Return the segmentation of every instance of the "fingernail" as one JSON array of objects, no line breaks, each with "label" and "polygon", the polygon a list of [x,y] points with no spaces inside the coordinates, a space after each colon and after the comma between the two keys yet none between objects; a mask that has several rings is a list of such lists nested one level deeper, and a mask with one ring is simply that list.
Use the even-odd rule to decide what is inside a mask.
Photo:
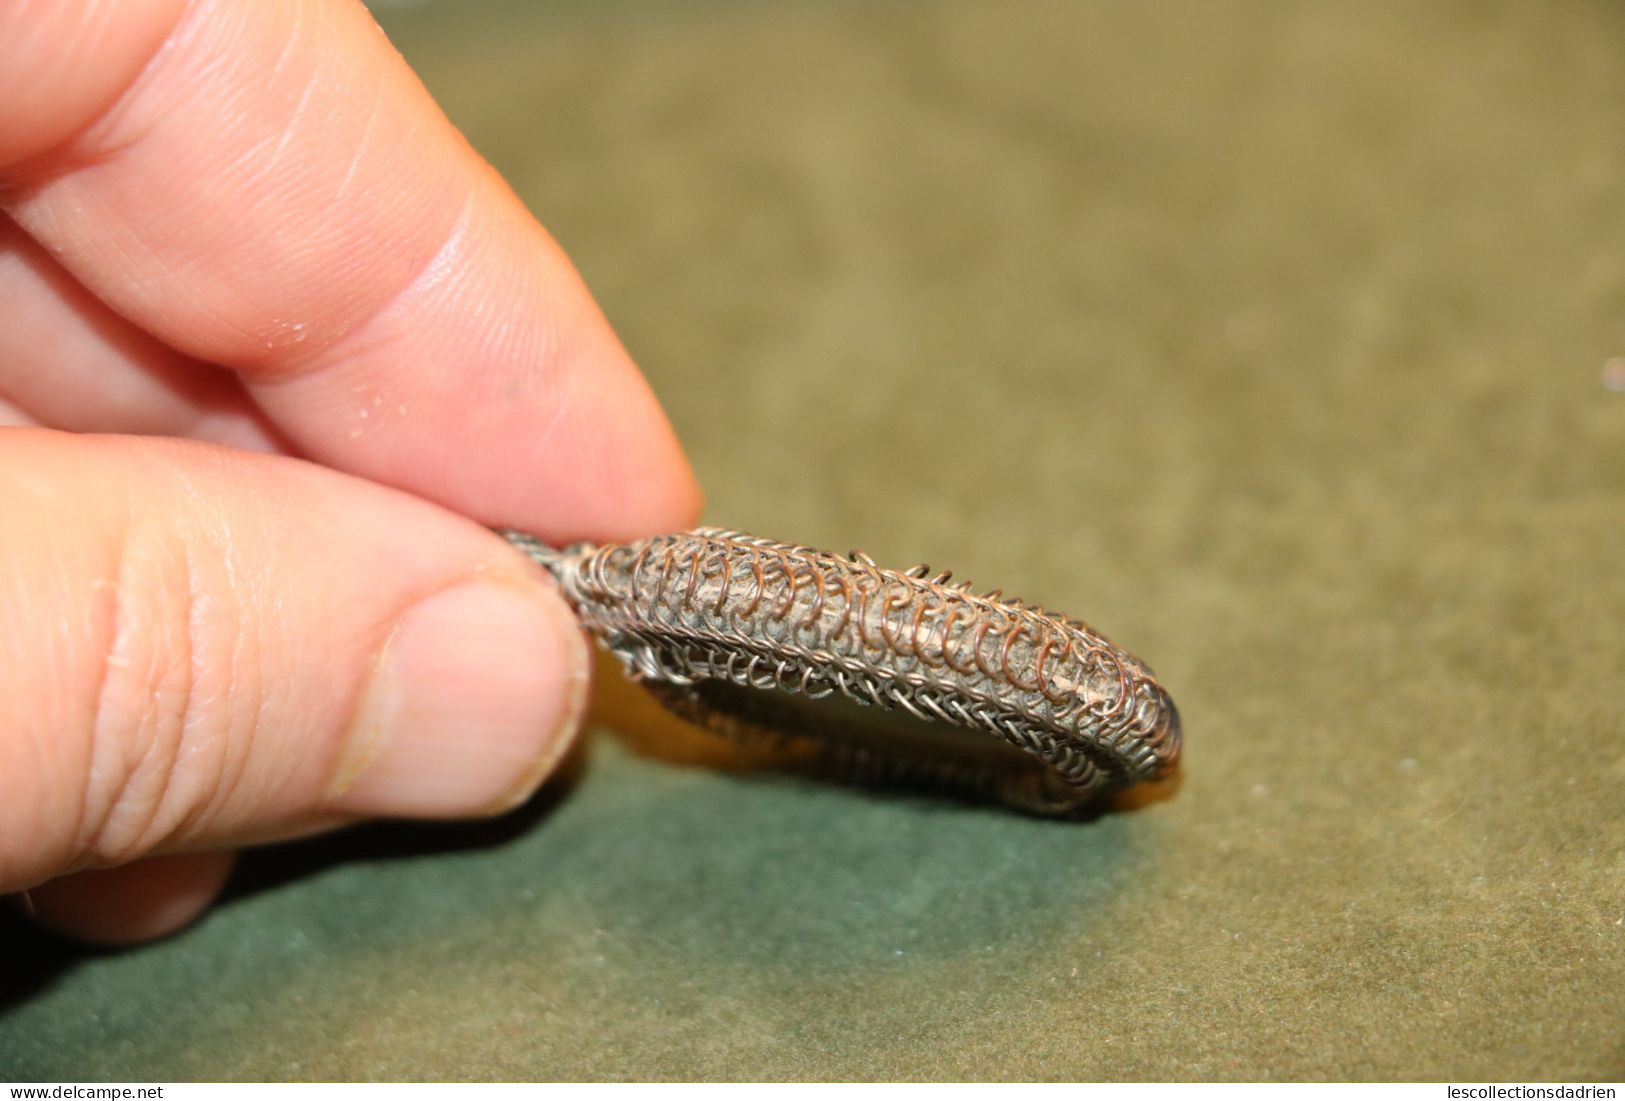
[{"label": "fingernail", "polygon": [[526,799],[561,759],[580,724],[587,694],[589,654],[577,621],[559,594],[538,582],[480,579],[467,581],[428,597],[402,617],[380,653],[334,785],[334,802],[343,810],[362,815],[433,818],[474,816],[504,811]]}]

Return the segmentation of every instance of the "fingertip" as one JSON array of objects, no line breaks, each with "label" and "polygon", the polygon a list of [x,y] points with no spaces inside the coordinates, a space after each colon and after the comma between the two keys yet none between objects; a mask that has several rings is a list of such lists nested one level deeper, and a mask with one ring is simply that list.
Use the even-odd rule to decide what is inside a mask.
[{"label": "fingertip", "polygon": [[560,596],[548,586],[522,580],[478,579],[465,582],[429,596],[403,615],[381,650],[335,777],[332,805],[349,814],[435,819],[480,816],[506,811],[526,799],[565,755],[581,724],[587,695],[590,655],[579,625]]},{"label": "fingertip", "polygon": [[[35,89],[17,105],[0,96],[0,124],[47,111],[68,85],[16,63],[38,52],[63,73],[124,73],[70,112],[75,121],[43,143],[50,153],[31,161],[27,185],[0,196],[10,215],[78,286],[184,359],[239,371],[253,404],[271,421],[266,443],[435,501],[484,524],[524,527],[554,540],[622,540],[690,525],[699,505],[693,476],[665,414],[563,251],[444,116],[359,2],[296,5],[154,1],[150,20],[119,11],[102,22],[141,30],[58,36],[29,51],[0,36],[0,88]],[[0,192],[8,182],[3,157],[11,132],[0,127]]]},{"label": "fingertip", "polygon": [[116,946],[140,943],[168,935],[194,922],[220,894],[235,862],[234,852],[215,851],[154,856],[120,867],[82,871],[47,882],[28,892],[26,906],[36,922],[70,938],[98,945]]},{"label": "fingertip", "polygon": [[[0,892],[38,884],[67,869],[118,864],[162,850],[233,846],[308,833],[312,824],[373,816],[441,818],[493,814],[526,797],[567,751],[586,693],[587,648],[578,622],[546,575],[489,530],[411,496],[299,461],[176,441],[4,429],[0,435],[0,509],[11,525],[0,545],[0,662],[14,682],[0,736]],[[141,924],[137,937],[184,921],[182,916]],[[66,883],[41,894],[49,915],[53,895],[75,889]]]}]

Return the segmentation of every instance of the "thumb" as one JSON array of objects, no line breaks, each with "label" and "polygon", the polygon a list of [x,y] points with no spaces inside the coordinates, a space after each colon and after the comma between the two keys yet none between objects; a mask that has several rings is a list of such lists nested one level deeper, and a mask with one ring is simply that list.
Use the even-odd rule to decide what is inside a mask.
[{"label": "thumb", "polygon": [[65,872],[118,865],[156,854],[185,853],[289,837],[371,816],[450,817],[495,813],[523,800],[558,761],[578,725],[586,693],[587,650],[573,617],[544,574],[481,527],[405,494],[302,462],[176,441],[0,429],[0,859],[0,890],[26,889]]}]

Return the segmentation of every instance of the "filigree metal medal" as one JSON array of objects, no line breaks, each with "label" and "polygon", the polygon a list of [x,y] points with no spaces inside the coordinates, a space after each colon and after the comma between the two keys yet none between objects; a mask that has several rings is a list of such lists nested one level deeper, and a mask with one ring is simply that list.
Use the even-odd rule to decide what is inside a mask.
[{"label": "filigree metal medal", "polygon": [[503,532],[511,542],[551,571],[584,624],[652,694],[681,717],[726,736],[812,744],[824,761],[849,777],[876,782],[924,782],[995,797],[1031,812],[1070,813],[1125,785],[1167,775],[1175,768],[1182,743],[1178,711],[1149,668],[1077,620],[992,593],[980,594],[922,566],[906,571],[884,569],[857,551],[846,557],[727,530],[704,528],[623,545],[578,545],[559,551],[522,532]]}]

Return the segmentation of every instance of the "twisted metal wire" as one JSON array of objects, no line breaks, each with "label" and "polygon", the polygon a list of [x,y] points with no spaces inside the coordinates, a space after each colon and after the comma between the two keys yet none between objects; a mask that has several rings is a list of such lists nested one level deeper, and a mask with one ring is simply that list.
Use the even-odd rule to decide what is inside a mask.
[{"label": "twisted metal wire", "polygon": [[577,546],[560,552],[523,533],[504,532],[512,542],[551,570],[588,628],[666,705],[692,721],[737,738],[782,735],[703,687],[708,682],[796,694],[815,700],[837,693],[861,703],[992,735],[1027,755],[1021,765],[977,763],[915,744],[891,746],[854,742],[834,724],[819,732],[827,758],[853,777],[878,780],[922,779],[995,795],[1028,809],[1049,813],[1073,810],[1111,789],[1172,772],[1182,743],[1177,710],[1147,667],[1081,622],[994,592],[979,594],[922,565],[907,571],[884,570],[858,551],[847,557],[729,530],[704,528],[623,545]]}]

